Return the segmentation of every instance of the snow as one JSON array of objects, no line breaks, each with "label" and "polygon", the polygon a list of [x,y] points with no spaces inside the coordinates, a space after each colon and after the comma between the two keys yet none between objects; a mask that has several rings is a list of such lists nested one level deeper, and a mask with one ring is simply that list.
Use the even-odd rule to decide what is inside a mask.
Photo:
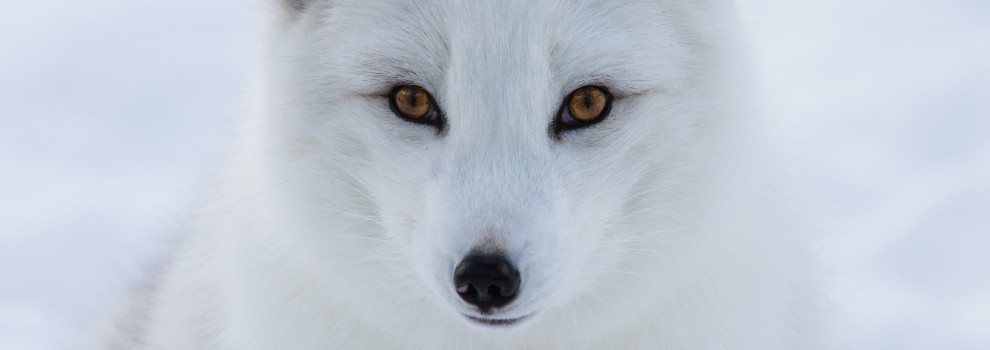
[{"label": "snow", "polygon": [[[829,280],[827,291],[835,310],[827,317],[836,328],[837,349],[990,349],[990,152],[990,3],[979,0],[774,1],[743,0],[740,5],[750,29],[759,73],[778,134],[789,138],[796,167],[808,174],[807,195],[813,204],[809,211],[821,228],[817,239]],[[159,252],[157,245],[178,223],[228,129],[244,109],[246,87],[266,23],[258,2],[176,0],[156,3],[119,0],[7,0],[0,5],[0,189],[0,349],[71,349],[85,326],[112,302]]]},{"label": "snow", "polygon": [[990,212],[990,39],[990,3],[978,1],[875,1],[781,2],[750,0],[742,6],[752,27],[762,80],[768,82],[768,97],[780,117],[781,132],[797,142],[801,166],[810,176],[810,196],[818,206],[813,210],[821,228],[822,257],[830,274],[829,293],[835,311],[830,318],[843,349],[990,349]]}]

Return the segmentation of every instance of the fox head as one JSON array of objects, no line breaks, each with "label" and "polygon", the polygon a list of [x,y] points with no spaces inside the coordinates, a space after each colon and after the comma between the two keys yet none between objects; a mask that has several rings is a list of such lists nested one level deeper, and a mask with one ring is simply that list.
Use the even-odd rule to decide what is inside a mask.
[{"label": "fox head", "polygon": [[396,322],[436,322],[457,327],[519,329],[536,322],[574,322],[585,317],[609,323],[609,315],[628,314],[678,286],[681,275],[715,239],[692,228],[692,219],[708,209],[698,204],[705,195],[716,142],[739,113],[727,67],[736,59],[725,48],[727,11],[721,1],[429,1],[348,1],[284,0],[267,59],[262,112],[254,125],[265,141],[254,150],[269,169],[267,186],[274,196],[270,205],[290,219],[291,232],[276,233],[300,242],[313,292],[351,306],[354,314],[389,313]]}]

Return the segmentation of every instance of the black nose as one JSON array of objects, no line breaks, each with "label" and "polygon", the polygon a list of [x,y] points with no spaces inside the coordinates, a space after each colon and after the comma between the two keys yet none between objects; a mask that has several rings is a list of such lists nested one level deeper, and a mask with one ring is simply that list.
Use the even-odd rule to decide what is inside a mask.
[{"label": "black nose", "polygon": [[455,269],[454,276],[454,282],[457,293],[464,301],[477,307],[483,312],[488,312],[493,308],[501,307],[512,302],[518,292],[520,283],[520,276],[518,271],[507,259],[499,255],[487,255],[471,254],[459,263]]}]

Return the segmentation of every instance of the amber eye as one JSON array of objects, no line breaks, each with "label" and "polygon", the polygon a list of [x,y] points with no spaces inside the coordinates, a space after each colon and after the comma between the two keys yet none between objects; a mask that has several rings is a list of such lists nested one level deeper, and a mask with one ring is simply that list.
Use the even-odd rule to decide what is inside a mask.
[{"label": "amber eye", "polygon": [[564,101],[555,124],[554,129],[556,133],[566,130],[589,126],[597,123],[604,119],[610,111],[612,98],[611,94],[604,88],[599,86],[584,86],[570,93]]},{"label": "amber eye", "polygon": [[403,85],[395,88],[389,94],[390,106],[393,112],[404,119],[413,122],[437,126],[441,126],[441,120],[439,110],[430,94],[424,88],[414,85]]}]

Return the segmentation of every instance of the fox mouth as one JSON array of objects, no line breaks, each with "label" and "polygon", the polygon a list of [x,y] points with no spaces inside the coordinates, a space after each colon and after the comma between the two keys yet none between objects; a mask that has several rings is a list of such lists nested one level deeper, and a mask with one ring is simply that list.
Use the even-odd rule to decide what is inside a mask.
[{"label": "fox mouth", "polygon": [[467,318],[477,324],[496,328],[500,328],[509,327],[518,324],[523,321],[531,317],[533,315],[531,314],[516,318],[499,319],[495,318],[483,318],[469,315],[465,315]]}]

